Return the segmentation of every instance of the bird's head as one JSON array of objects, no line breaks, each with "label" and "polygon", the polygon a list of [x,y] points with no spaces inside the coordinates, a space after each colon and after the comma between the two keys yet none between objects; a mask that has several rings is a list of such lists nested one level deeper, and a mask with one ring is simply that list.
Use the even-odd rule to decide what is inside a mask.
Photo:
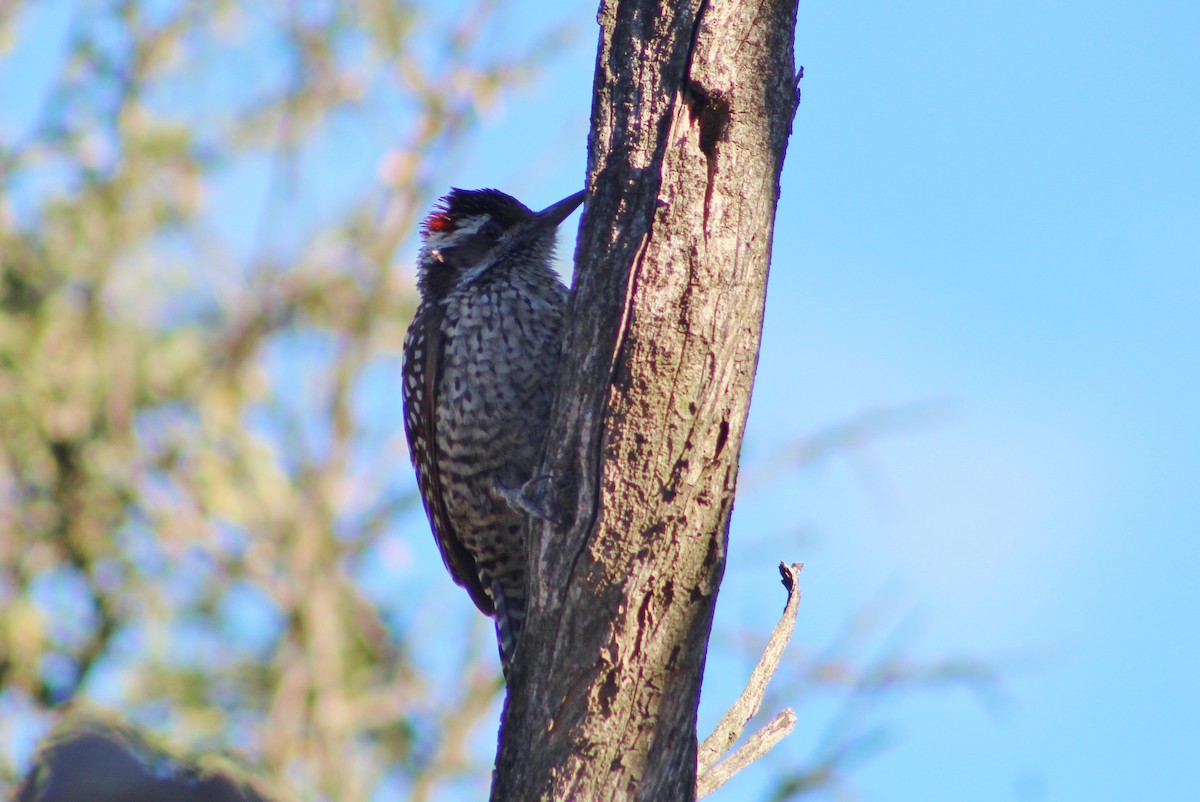
[{"label": "bird's head", "polygon": [[423,242],[418,262],[420,287],[423,294],[439,296],[472,282],[493,268],[505,266],[549,268],[558,225],[578,207],[586,192],[580,191],[538,212],[534,212],[511,196],[494,189],[464,190],[455,188],[440,200],[421,226]]}]

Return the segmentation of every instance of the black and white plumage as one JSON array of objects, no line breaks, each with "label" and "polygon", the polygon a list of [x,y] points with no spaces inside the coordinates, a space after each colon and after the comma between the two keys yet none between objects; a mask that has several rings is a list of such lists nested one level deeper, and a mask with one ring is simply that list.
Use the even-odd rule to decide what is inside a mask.
[{"label": "black and white plumage", "polygon": [[421,496],[445,565],[481,611],[495,617],[502,662],[507,673],[521,630],[525,607],[528,516],[520,503],[521,489],[531,478],[541,454],[560,354],[562,322],[568,292],[551,267],[557,226],[584,200],[581,191],[536,214],[510,196],[493,189],[471,191],[454,189],[439,202],[422,226],[423,245],[418,260],[418,287],[422,298],[405,340],[403,376],[404,424]]}]

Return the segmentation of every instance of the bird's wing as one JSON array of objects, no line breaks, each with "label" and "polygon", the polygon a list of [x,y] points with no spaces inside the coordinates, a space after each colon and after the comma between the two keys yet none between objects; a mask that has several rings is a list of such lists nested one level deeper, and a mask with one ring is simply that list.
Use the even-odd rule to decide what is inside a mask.
[{"label": "bird's wing", "polygon": [[424,507],[445,566],[456,583],[464,587],[480,610],[490,616],[494,611],[494,603],[481,584],[476,563],[460,539],[450,519],[441,485],[436,440],[436,413],[442,361],[442,338],[439,331],[445,309],[439,304],[422,304],[409,330],[404,349],[403,385],[404,425]]}]

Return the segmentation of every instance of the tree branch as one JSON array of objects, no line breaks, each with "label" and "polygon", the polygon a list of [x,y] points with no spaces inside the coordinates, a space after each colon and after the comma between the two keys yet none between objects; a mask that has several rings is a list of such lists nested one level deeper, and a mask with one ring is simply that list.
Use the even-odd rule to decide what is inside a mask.
[{"label": "tree branch", "polygon": [[785,708],[766,725],[751,736],[745,744],[725,760],[717,764],[699,778],[697,785],[696,799],[704,798],[721,787],[740,771],[755,762],[766,754],[794,729],[797,719],[795,712],[790,708]]},{"label": "tree branch", "polygon": [[531,535],[527,625],[510,674],[492,800],[691,800],[696,793],[696,713],[716,594],[723,573],[741,443],[758,354],[778,185],[795,103],[793,54],[796,0],[663,3],[653,0],[607,0],[600,7],[601,38],[595,77],[587,182],[589,192],[576,253],[576,267],[543,474],[556,478],[553,505],[568,525],[538,524]]},{"label": "tree branch", "polygon": [[796,562],[790,566],[780,563],[779,569],[788,597],[783,614],[771,635],[766,646],[743,691],[698,750],[698,773],[702,778],[741,736],[749,720],[757,714],[769,682],[776,672],[795,626],[801,594],[798,585],[798,577],[804,565]]}]

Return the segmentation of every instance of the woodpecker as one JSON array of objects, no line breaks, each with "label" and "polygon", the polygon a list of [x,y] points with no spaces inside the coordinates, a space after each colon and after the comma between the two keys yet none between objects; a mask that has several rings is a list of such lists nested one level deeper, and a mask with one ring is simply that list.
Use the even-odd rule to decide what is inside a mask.
[{"label": "woodpecker", "polygon": [[522,628],[526,595],[526,545],[531,507],[522,491],[532,479],[543,446],[561,348],[561,335],[567,290],[551,266],[558,225],[582,203],[585,192],[578,192],[536,213],[512,197],[495,189],[453,190],[442,198],[421,225],[422,244],[417,263],[420,304],[404,339],[403,410],[405,430],[423,504],[446,568],[484,614],[494,617],[502,665],[507,676]]}]

